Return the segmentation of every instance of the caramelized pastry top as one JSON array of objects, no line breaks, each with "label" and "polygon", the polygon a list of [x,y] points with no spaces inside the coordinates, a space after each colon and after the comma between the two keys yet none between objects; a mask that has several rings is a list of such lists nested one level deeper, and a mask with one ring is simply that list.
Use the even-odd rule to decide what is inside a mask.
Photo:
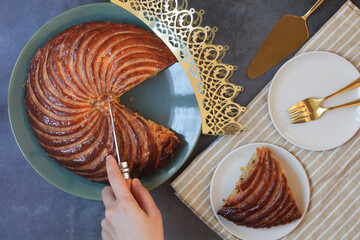
[{"label": "caramelized pastry top", "polygon": [[72,27],[60,33],[51,39],[43,48],[39,49],[31,63],[25,88],[25,97],[26,111],[31,128],[40,145],[49,155],[53,159],[62,166],[81,176],[97,182],[108,182],[105,167],[105,157],[110,154],[115,155],[115,151],[107,99],[111,100],[122,161],[128,161],[132,177],[141,177],[151,174],[168,162],[172,157],[180,142],[173,132],[158,124],[148,121],[120,104],[117,97],[148,78],[152,77],[175,62],[176,58],[163,42],[151,33],[133,25],[105,22],[92,22]]},{"label": "caramelized pastry top", "polygon": [[246,176],[241,176],[234,190],[226,200],[221,208],[219,209],[218,214],[235,223],[235,224],[254,228],[268,228],[279,225],[289,223],[301,217],[301,214],[293,197],[292,191],[288,185],[286,177],[277,160],[271,153],[270,149],[262,147],[256,150],[256,155],[248,165],[249,171]]}]

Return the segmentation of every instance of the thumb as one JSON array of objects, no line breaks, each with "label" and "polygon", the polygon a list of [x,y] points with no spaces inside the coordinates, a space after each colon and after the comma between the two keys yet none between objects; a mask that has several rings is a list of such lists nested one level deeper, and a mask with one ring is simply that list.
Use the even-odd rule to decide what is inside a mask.
[{"label": "thumb", "polygon": [[126,182],[122,175],[116,160],[112,155],[110,155],[106,157],[106,168],[109,182],[116,197],[116,199],[121,200],[129,198],[131,199],[132,197]]},{"label": "thumb", "polygon": [[132,193],[139,205],[149,217],[150,216],[160,213],[148,190],[143,186],[139,180],[139,179],[136,178],[132,180],[132,184],[131,189],[132,187]]}]

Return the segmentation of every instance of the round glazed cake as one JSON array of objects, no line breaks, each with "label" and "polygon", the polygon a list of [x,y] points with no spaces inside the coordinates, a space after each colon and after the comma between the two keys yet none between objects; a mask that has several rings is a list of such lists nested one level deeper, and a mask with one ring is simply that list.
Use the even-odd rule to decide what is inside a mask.
[{"label": "round glazed cake", "polygon": [[175,62],[176,58],[163,42],[159,38],[148,31],[135,26],[121,23],[99,22],[93,22],[74,26],[60,33],[51,39],[43,48],[39,49],[31,62],[25,87],[25,101],[27,118],[34,134],[40,145],[49,156],[61,166],[80,176],[84,177],[92,181],[103,183],[107,182],[105,163],[106,156],[110,154],[116,156],[108,101],[111,103],[121,161],[127,161],[129,165],[131,176],[140,178],[152,174],[169,162],[181,143],[173,132],[165,127],[144,118],[128,109],[119,102],[118,97],[145,80],[154,76]]}]

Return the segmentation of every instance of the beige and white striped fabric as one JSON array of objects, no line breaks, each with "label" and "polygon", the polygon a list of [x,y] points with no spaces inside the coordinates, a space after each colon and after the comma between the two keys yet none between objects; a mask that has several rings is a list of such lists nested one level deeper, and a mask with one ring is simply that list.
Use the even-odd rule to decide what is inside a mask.
[{"label": "beige and white striped fabric", "polygon": [[[268,84],[255,98],[249,105],[245,114],[238,120],[249,129],[237,136],[224,136],[220,137],[195,159],[183,173],[171,184],[179,198],[206,224],[224,239],[237,239],[225,230],[217,220],[211,208],[209,197],[209,189],[211,178],[218,162],[230,151],[251,142],[265,142],[277,145],[291,152],[301,163],[304,167],[310,180],[311,196],[309,209],[304,219],[296,229],[284,239],[360,239],[360,131],[349,141],[340,147],[326,151],[308,151],[293,145],[280,136],[273,125],[269,116],[267,102]],[[344,57],[360,69],[360,10],[348,0],[338,11],[307,43],[299,52],[314,51],[329,51]]]}]

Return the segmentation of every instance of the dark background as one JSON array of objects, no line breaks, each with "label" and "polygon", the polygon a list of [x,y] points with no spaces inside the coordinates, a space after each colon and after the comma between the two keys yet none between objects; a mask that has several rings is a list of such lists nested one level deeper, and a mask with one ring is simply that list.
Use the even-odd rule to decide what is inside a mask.
[{"label": "dark background", "polygon": [[[33,170],[21,153],[12,134],[8,118],[7,101],[8,87],[12,69],[19,54],[26,43],[30,38],[42,25],[59,14],[74,7],[90,3],[103,1],[85,0],[14,0],[1,2],[0,9],[0,127],[1,134],[0,139],[0,240],[9,240],[27,239],[36,240],[81,239],[92,240],[101,238],[101,228],[100,223],[104,215],[104,207],[102,202],[88,200],[76,197],[62,191],[50,184]],[[214,43],[230,46],[223,62],[239,66],[237,70],[231,79],[234,83],[244,86],[245,89],[236,100],[239,104],[246,106],[271,79],[280,66],[291,56],[260,77],[254,80],[247,79],[246,70],[254,55],[269,31],[283,14],[303,15],[316,2],[313,0],[189,0],[189,7],[197,10],[204,9],[205,13],[202,26],[217,26],[219,30],[216,35]],[[163,215],[165,239],[221,239],[203,223],[175,196],[170,184],[200,152],[205,149],[216,137],[201,135],[197,145],[187,162],[176,175],[156,189],[150,192]],[[307,21],[311,37],[341,6],[345,0],[326,0]],[[359,6],[360,0],[354,0],[355,5]]]}]

